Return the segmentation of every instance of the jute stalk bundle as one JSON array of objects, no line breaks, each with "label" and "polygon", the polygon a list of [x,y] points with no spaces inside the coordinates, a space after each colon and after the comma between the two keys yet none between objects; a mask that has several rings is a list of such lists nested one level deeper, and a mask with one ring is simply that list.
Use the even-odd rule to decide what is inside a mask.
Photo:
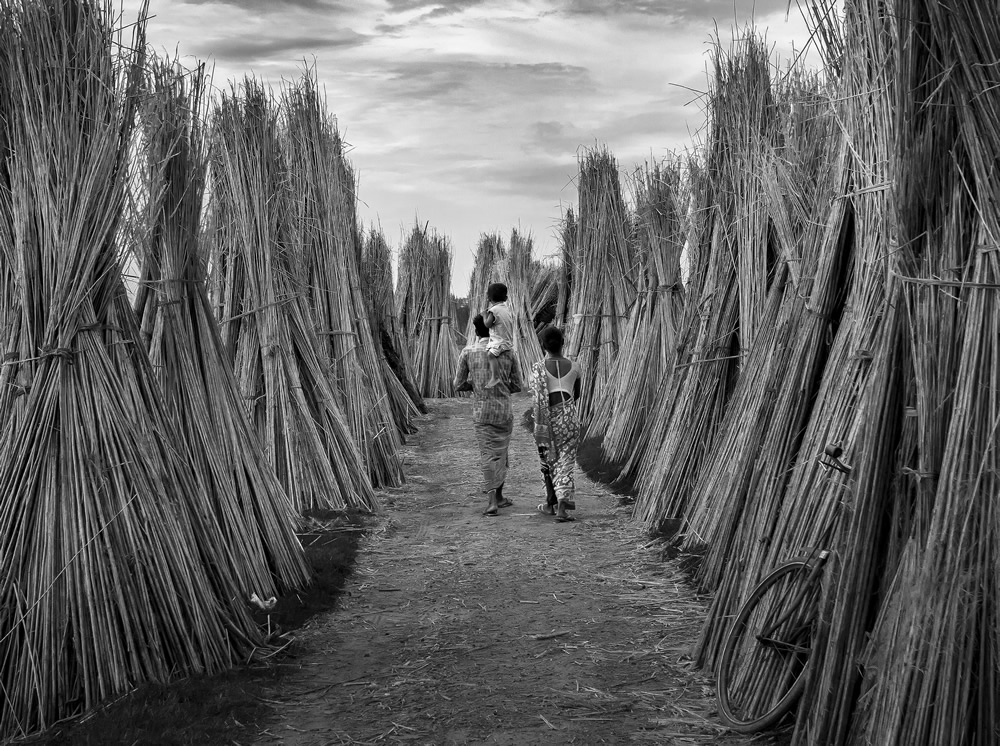
[{"label": "jute stalk bundle", "polygon": [[497,233],[484,233],[480,236],[474,256],[473,268],[471,273],[468,300],[470,316],[466,331],[466,342],[475,340],[475,332],[472,320],[475,314],[485,311],[489,304],[487,290],[491,283],[508,281],[504,273],[507,256],[507,250],[502,237]]},{"label": "jute stalk bundle", "polygon": [[704,164],[695,154],[687,158],[684,169],[686,173],[685,186],[688,204],[685,219],[685,241],[684,256],[687,273],[681,317],[677,322],[676,340],[669,374],[658,383],[650,380],[650,385],[655,392],[645,425],[627,458],[621,465],[615,483],[628,489],[633,489],[644,469],[649,468],[650,448],[657,449],[667,439],[676,406],[683,400],[684,383],[696,370],[696,366],[690,364],[701,329],[703,319],[700,305],[692,299],[702,299],[706,283],[714,270],[711,239],[717,212],[714,205],[713,189]]},{"label": "jute stalk bundle", "polygon": [[767,51],[762,40],[748,32],[727,54],[719,45],[715,48],[714,73],[708,107],[710,123],[706,168],[710,186],[708,200],[711,222],[703,239],[709,243],[698,250],[708,252],[708,267],[699,295],[688,295],[698,305],[700,316],[694,341],[685,352],[689,359],[677,363],[684,371],[679,377],[676,372],[661,409],[666,422],[661,443],[651,442],[640,468],[636,516],[654,528],[662,519],[682,517],[705,454],[709,452],[727,407],[741,358],[758,326],[768,274],[765,260],[768,245],[763,186],[757,177],[776,131]]},{"label": "jute stalk bundle", "polygon": [[304,258],[294,252],[298,247],[290,234],[285,161],[281,145],[278,106],[260,84],[248,78],[240,90],[222,96],[212,116],[211,204],[215,301],[225,343],[233,358],[237,380],[270,463],[297,510],[350,508],[373,509],[376,503],[367,471],[338,405],[308,297]]},{"label": "jute stalk bundle", "polygon": [[355,183],[336,124],[320,96],[314,69],[305,72],[297,82],[286,87],[283,93],[284,151],[287,167],[286,198],[290,251],[303,265],[306,293],[317,327],[321,354],[325,356],[331,371],[331,383],[374,486],[397,486],[404,480],[398,451],[400,443],[382,373],[381,357],[373,339],[361,286],[359,266],[361,259],[356,213]]},{"label": "jute stalk bundle", "polygon": [[533,242],[530,236],[522,235],[517,229],[513,229],[510,236],[506,260],[503,264],[505,282],[508,287],[508,306],[513,314],[514,324],[514,354],[525,380],[533,364],[543,356],[534,327],[530,298],[538,275],[532,253]]},{"label": "jute stalk bundle", "polygon": [[206,80],[202,66],[191,72],[167,61],[156,60],[151,64],[139,114],[143,125],[141,147],[146,156],[144,202],[137,217],[143,224],[137,247],[142,267],[135,306],[147,348],[163,395],[165,407],[179,436],[175,446],[189,466],[196,493],[205,503],[206,536],[201,549],[214,553],[210,567],[229,567],[237,586],[220,590],[224,597],[243,600],[254,592],[264,599],[307,582],[309,575],[303,550],[293,530],[294,516],[290,500],[266,462],[242,400],[208,300],[203,256],[199,255],[200,227],[207,167],[203,105]]},{"label": "jute stalk bundle", "polygon": [[[974,4],[942,7],[930,2],[900,3],[868,8],[870,26],[880,21],[893,29],[899,64],[895,69],[896,211],[899,222],[899,247],[892,256],[905,316],[903,347],[915,374],[912,409],[917,425],[917,447],[907,471],[916,481],[909,548],[886,571],[896,573],[888,593],[880,599],[880,615],[867,648],[863,702],[849,733],[843,728],[847,713],[815,708],[817,726],[832,722],[839,733],[856,740],[889,744],[983,744],[995,742],[1000,726],[996,696],[1000,673],[996,568],[1000,562],[1000,522],[997,507],[1000,490],[1000,398],[1000,264],[996,249],[1000,226],[996,196],[1000,183],[996,170],[1000,133],[997,128],[998,97],[990,70],[1000,53],[1000,19]],[[880,587],[844,577],[838,595]],[[833,635],[825,658],[841,650],[858,651],[864,639],[833,649]],[[880,537],[862,536],[848,547],[873,545]]]},{"label": "jute stalk bundle", "polygon": [[545,325],[554,322],[560,297],[562,267],[557,262],[532,260],[532,274],[533,280],[531,292],[528,302],[529,318],[536,333]]},{"label": "jute stalk bundle", "polygon": [[185,477],[187,466],[176,457],[172,432],[123,285],[114,239],[120,232],[128,178],[127,157],[140,87],[145,10],[129,39],[111,29],[117,14],[111,3],[1,0],[0,5],[0,112],[0,140],[11,144],[1,171],[9,175],[10,224],[0,231],[0,263],[11,276],[17,315],[3,365],[23,387],[0,427],[0,713],[0,735],[8,737],[42,728],[146,681],[218,670],[246,657],[261,638],[251,618],[228,599],[220,599],[205,566],[193,523],[205,503]]},{"label": "jute stalk bundle", "polygon": [[376,344],[380,346],[383,360],[383,375],[397,428],[401,435],[416,432],[413,419],[421,413],[427,413],[426,406],[416,387],[412,374],[408,351],[396,317],[394,288],[392,275],[391,252],[381,228],[370,227],[365,238],[361,266],[361,285],[367,300],[368,314]]},{"label": "jute stalk bundle", "polygon": [[772,225],[773,253],[780,261],[761,319],[718,435],[705,459],[688,507],[685,546],[706,552],[697,576],[703,589],[716,591],[700,644],[701,660],[712,660],[730,621],[753,585],[774,566],[775,554],[789,550],[772,539],[772,530],[782,514],[796,510],[785,503],[787,479],[799,453],[800,439],[810,417],[832,339],[843,309],[844,285],[850,266],[850,212],[847,200],[849,152],[830,98],[813,85],[786,93],[784,135],[760,177],[768,192],[767,212]]},{"label": "jute stalk bundle", "polygon": [[572,302],[573,286],[573,276],[576,253],[577,230],[575,214],[572,208],[568,208],[562,220],[559,238],[561,260],[559,265],[561,269],[556,314],[553,324],[560,327],[567,327],[570,319],[570,310]]},{"label": "jute stalk bundle", "polygon": [[397,292],[397,312],[413,365],[417,386],[422,396],[450,398],[456,395],[453,385],[459,351],[455,333],[455,310],[451,297],[452,253],[449,240],[416,224],[402,248],[399,264]]},{"label": "jute stalk bundle", "polygon": [[617,163],[607,148],[594,148],[583,153],[579,159],[578,205],[576,251],[573,264],[572,315],[567,354],[582,365],[583,375],[578,409],[581,424],[585,426],[590,420],[601,389],[611,377],[630,309],[636,295],[637,268],[634,247],[629,240],[629,215],[623,199]]},{"label": "jute stalk bundle", "polygon": [[[0,341],[3,345],[1,352],[6,357],[16,355],[15,344],[20,313],[17,303],[15,268],[8,261],[0,261]],[[11,251],[14,244],[13,228],[14,224],[13,207],[11,200],[12,178],[10,163],[12,157],[9,128],[0,124],[0,244],[5,256]],[[15,381],[15,366],[0,366],[0,425],[7,421],[7,414],[20,391]],[[15,103],[11,96],[0,93],[0,123],[8,121],[14,114]],[[13,30],[7,27],[11,20],[6,10],[1,19],[4,25],[0,27],[0,38],[6,43],[13,38]]]},{"label": "jute stalk bundle", "polygon": [[[879,570],[879,554],[875,542],[851,544],[851,534],[874,536],[882,524],[890,487],[898,426],[891,414],[898,387],[896,315],[888,274],[890,248],[896,245],[896,226],[890,185],[894,179],[891,82],[895,65],[885,45],[892,34],[879,22],[861,26],[849,36],[844,79],[840,82],[838,112],[850,150],[850,183],[844,198],[853,206],[853,253],[847,300],[838,325],[831,327],[833,342],[795,465],[782,498],[783,504],[766,535],[769,555],[763,561],[753,560],[752,573],[811,547],[831,548],[834,559],[823,570],[824,598],[810,662],[811,675],[800,708],[798,740],[835,743],[844,734],[831,724],[817,730],[816,720],[838,709],[849,712],[857,695],[857,642],[870,622],[872,595],[862,589]],[[818,460],[827,444],[840,442],[844,450],[844,460],[855,467],[850,476],[825,471]],[[762,484],[761,495],[777,488]]]},{"label": "jute stalk bundle", "polygon": [[683,311],[684,290],[681,278],[680,259],[685,240],[686,216],[686,198],[682,192],[680,163],[676,162],[659,162],[638,169],[631,179],[635,195],[639,272],[638,297],[633,305],[613,373],[601,396],[588,429],[588,437],[600,438],[604,460],[619,466],[644,449],[648,418],[654,413],[659,384],[671,376],[676,351],[677,331]]}]

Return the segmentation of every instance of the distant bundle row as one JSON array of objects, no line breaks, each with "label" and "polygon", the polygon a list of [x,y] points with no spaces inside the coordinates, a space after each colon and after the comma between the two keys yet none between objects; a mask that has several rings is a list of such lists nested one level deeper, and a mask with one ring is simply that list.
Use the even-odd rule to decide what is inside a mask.
[{"label": "distant bundle row", "polygon": [[[487,289],[491,283],[504,283],[508,290],[507,304],[513,316],[514,335],[511,341],[522,375],[526,376],[530,366],[542,356],[534,327],[532,298],[535,292],[536,280],[541,274],[539,265],[532,255],[532,240],[513,229],[509,243],[505,248],[502,237],[493,233],[481,236],[475,257],[470,283],[470,315],[484,312],[490,304],[487,298]],[[467,337],[472,339],[471,319]]]},{"label": "distant bundle row", "polygon": [[361,286],[367,302],[368,314],[375,343],[380,349],[383,363],[383,378],[397,428],[401,435],[414,432],[413,418],[428,410],[416,387],[412,374],[409,353],[396,316],[394,290],[392,274],[391,253],[382,230],[373,227],[368,230],[364,242],[361,267]]},{"label": "distant bundle row", "polygon": [[416,224],[401,249],[396,296],[397,313],[402,333],[406,342],[418,390],[422,397],[452,397],[456,394],[453,384],[456,371],[459,346],[457,336],[455,309],[451,294],[452,252],[448,239]]},{"label": "distant bundle row", "polygon": [[467,341],[474,341],[475,335],[472,319],[478,313],[482,313],[490,305],[487,295],[488,287],[494,283],[507,281],[503,273],[503,268],[506,262],[507,250],[502,237],[497,233],[484,234],[480,236],[473,259],[473,266],[470,277],[468,301],[470,312],[469,322],[465,331]]}]

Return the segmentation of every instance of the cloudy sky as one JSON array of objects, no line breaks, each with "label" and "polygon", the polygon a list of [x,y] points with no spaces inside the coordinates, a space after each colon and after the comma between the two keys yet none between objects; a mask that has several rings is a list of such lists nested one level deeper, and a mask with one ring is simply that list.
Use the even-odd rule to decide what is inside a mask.
[{"label": "cloudy sky", "polygon": [[[513,226],[531,234],[539,257],[557,251],[556,228],[565,207],[575,205],[577,158],[583,147],[607,146],[624,169],[698,144],[704,117],[697,92],[707,89],[706,67],[714,38],[726,43],[751,20],[774,48],[775,57],[787,61],[805,46],[808,35],[794,1],[786,16],[789,0],[341,0],[150,0],[149,43],[154,47],[214,66],[214,86],[221,89],[249,74],[276,86],[299,76],[304,64],[315,64],[330,110],[336,115],[359,179],[359,214],[366,223],[379,221],[391,245],[398,246],[417,219],[451,238],[455,254],[454,291],[461,296],[467,291],[473,253],[481,232],[508,234]],[[136,17],[140,0],[122,0],[125,20]]]}]

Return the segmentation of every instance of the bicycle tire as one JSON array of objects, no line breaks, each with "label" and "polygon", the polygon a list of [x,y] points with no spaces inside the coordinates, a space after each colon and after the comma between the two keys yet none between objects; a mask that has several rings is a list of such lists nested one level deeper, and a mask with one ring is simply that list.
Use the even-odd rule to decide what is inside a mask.
[{"label": "bicycle tire", "polygon": [[[813,572],[816,564],[801,560],[791,560],[776,567],[755,587],[738,612],[725,638],[716,671],[717,694],[720,719],[733,730],[744,733],[753,733],[773,727],[791,710],[804,689],[809,655],[807,646],[801,644],[802,638],[811,639],[818,612],[820,582],[803,585],[810,577],[818,579],[819,574]],[[774,620],[787,616],[776,634],[787,635],[788,641],[768,637],[762,642],[758,633]],[[781,650],[779,646],[786,646],[795,650]]]}]

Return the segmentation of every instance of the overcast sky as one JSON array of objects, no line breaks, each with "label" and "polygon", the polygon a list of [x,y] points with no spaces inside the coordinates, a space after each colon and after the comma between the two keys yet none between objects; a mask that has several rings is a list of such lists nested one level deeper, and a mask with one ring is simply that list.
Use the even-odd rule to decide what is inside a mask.
[{"label": "overcast sky", "polygon": [[[787,0],[293,0],[151,0],[147,37],[154,49],[210,63],[217,89],[251,74],[275,87],[300,75],[304,63],[315,64],[330,110],[336,115],[360,182],[359,216],[367,223],[379,220],[391,245],[396,248],[417,219],[451,238],[455,254],[454,292],[466,294],[474,249],[482,232],[499,232],[506,237],[514,226],[532,235],[539,257],[557,252],[556,229],[564,208],[575,205],[577,158],[581,148],[607,145],[623,169],[699,143],[704,114],[696,92],[706,90],[708,54],[715,37],[727,43],[751,19],[785,62],[805,46],[808,34],[794,3],[786,18]],[[125,20],[136,18],[140,0],[123,0]]]}]

